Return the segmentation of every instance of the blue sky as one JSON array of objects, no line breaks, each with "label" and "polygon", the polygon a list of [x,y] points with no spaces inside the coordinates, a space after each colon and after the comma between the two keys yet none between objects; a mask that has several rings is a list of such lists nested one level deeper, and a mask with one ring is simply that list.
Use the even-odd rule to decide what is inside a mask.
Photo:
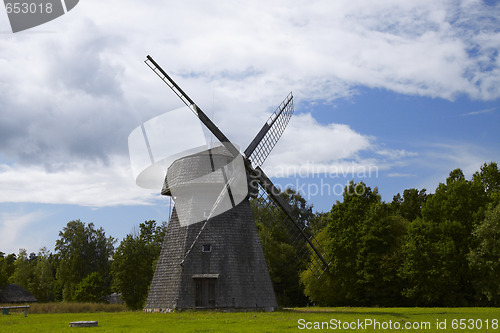
[{"label": "blue sky", "polygon": [[153,2],[85,0],[63,17],[29,30],[12,35],[5,11],[0,14],[0,251],[11,253],[23,248],[35,252],[44,245],[52,251],[59,232],[69,220],[78,219],[104,227],[106,233],[120,240],[144,219],[168,220],[169,200],[154,191],[137,188],[130,166],[126,138],[140,123],[181,106],[177,98],[142,61],[150,53],[234,142],[245,148],[289,90],[294,92],[296,114],[263,168],[280,186],[293,185],[320,211],[329,210],[345,184],[353,178],[378,187],[384,201],[407,188],[425,188],[432,193],[454,168],[461,168],[469,179],[485,162],[500,161],[500,83],[500,4],[496,1],[335,1],[222,1],[209,4],[196,0]]}]

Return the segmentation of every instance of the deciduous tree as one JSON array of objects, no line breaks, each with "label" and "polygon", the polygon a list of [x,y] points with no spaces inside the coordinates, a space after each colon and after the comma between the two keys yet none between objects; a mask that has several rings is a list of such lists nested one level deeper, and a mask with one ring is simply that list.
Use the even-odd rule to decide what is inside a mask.
[{"label": "deciduous tree", "polygon": [[[305,305],[308,299],[304,296],[303,287],[300,282],[300,272],[306,268],[297,247],[300,244],[294,243],[294,239],[292,231],[294,227],[290,225],[282,211],[276,207],[272,206],[267,206],[265,202],[258,198],[251,201],[253,213],[256,223],[273,286],[278,303],[283,306],[292,306]],[[292,209],[292,214],[297,217],[297,222],[304,228],[314,216],[312,208],[300,194],[293,190],[288,189],[279,194],[288,202]],[[300,237],[297,242],[303,241]]]},{"label": "deciduous tree", "polygon": [[78,283],[74,289],[74,300],[78,302],[90,302],[94,303],[103,302],[105,296],[109,294],[110,290],[109,284],[103,278],[99,272],[92,272],[84,278]]},{"label": "deciduous tree", "polygon": [[116,250],[113,259],[112,270],[114,290],[120,293],[122,298],[128,307],[132,309],[139,309],[143,307],[146,300],[150,284],[153,276],[156,263],[160,253],[163,240],[165,236],[166,224],[164,223],[158,226],[154,220],[150,220],[140,224],[139,227],[140,232],[138,235],[128,234],[122,241]]},{"label": "deciduous tree", "polygon": [[93,222],[86,224],[78,220],[68,222],[66,226],[59,234],[59,238],[56,242],[55,250],[59,260],[57,271],[57,278],[63,289],[63,298],[66,302],[75,300],[75,289],[79,283],[91,273],[98,272],[108,285],[111,283],[110,274],[110,261],[114,249],[113,245],[115,241],[112,237],[106,237],[103,228],[95,229]]},{"label": "deciduous tree", "polygon": [[32,288],[35,276],[34,275],[34,268],[33,270],[34,265],[29,261],[27,253],[25,249],[20,249],[14,264],[15,268],[14,272],[10,279],[11,283],[17,284],[23,288],[27,290],[31,290]]},{"label": "deciduous tree", "polygon": [[468,257],[470,265],[476,274],[474,279],[476,288],[479,296],[479,301],[486,301],[487,305],[500,306],[500,203],[494,205],[492,203],[486,213],[486,217],[482,223],[478,224],[473,232],[474,237],[477,245],[471,252]]},{"label": "deciduous tree", "polygon": [[33,267],[35,279],[34,280],[30,292],[36,297],[39,302],[46,302],[55,300],[55,281],[53,261],[53,254],[51,253],[44,247],[38,252],[36,260]]},{"label": "deciduous tree", "polygon": [[434,194],[428,198],[422,208],[422,219],[415,220],[409,227],[404,248],[405,261],[400,271],[402,276],[407,279],[409,284],[404,293],[418,305],[464,306],[470,304],[475,294],[472,281],[473,275],[468,264],[467,257],[470,249],[473,245],[472,231],[484,215],[484,208],[488,201],[487,195],[481,182],[477,181],[467,181],[461,169],[456,169],[451,172],[445,183],[440,183]]},{"label": "deciduous tree", "polygon": [[8,278],[7,274],[6,273],[6,265],[3,252],[0,252],[0,290],[7,284]]},{"label": "deciduous tree", "polygon": [[403,217],[409,221],[414,221],[417,217],[421,217],[421,210],[423,205],[426,201],[428,196],[426,193],[426,189],[418,190],[413,188],[411,189],[405,189],[402,196],[398,193],[392,200],[391,207],[395,213],[399,214]]}]

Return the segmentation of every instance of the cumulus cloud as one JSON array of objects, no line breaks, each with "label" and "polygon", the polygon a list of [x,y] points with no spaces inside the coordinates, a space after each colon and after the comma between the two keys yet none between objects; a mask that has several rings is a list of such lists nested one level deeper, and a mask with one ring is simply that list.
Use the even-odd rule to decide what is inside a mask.
[{"label": "cumulus cloud", "polygon": [[345,124],[332,123],[328,124],[321,124],[309,113],[301,113],[292,119],[282,138],[264,165],[264,169],[270,176],[279,177],[299,176],[303,177],[319,175],[341,176],[355,178],[357,174],[375,173],[379,171],[391,169],[395,166],[405,166],[411,158],[418,157],[418,153],[402,149],[392,149],[379,145],[375,137],[358,133],[349,126]]},{"label": "cumulus cloud", "polygon": [[92,163],[78,164],[51,171],[47,171],[43,166],[0,165],[0,182],[2,186],[0,193],[0,202],[18,202],[56,204],[70,204],[93,207],[99,207],[123,205],[145,205],[154,203],[159,197],[160,187],[156,192],[143,190],[136,186],[134,177],[130,168],[130,160],[125,159],[114,159],[107,165]]},{"label": "cumulus cloud", "polygon": [[313,118],[311,114],[307,113],[297,115],[292,119],[281,140],[275,148],[264,165],[267,172],[272,176],[277,176],[286,177],[300,172],[315,173],[322,173],[330,171],[334,168],[338,167],[340,162],[354,162],[357,164],[360,162],[359,153],[370,148],[372,144],[370,138],[362,135],[356,132],[346,125],[340,124],[333,124],[323,125],[319,123]]},{"label": "cumulus cloud", "polygon": [[[453,99],[462,94],[475,99],[489,100],[500,97],[500,61],[498,55],[500,5],[486,5],[481,0],[455,1],[327,1],[312,0],[278,1],[223,1],[208,3],[191,0],[180,2],[150,2],[86,0],[68,14],[39,27],[17,34],[2,34],[0,41],[0,141],[0,177],[3,187],[0,201],[24,200],[15,188],[36,184],[31,193],[35,202],[78,203],[83,205],[145,203],[135,191],[123,185],[127,168],[127,135],[141,122],[178,107],[179,102],[168,89],[142,62],[148,53],[152,54],[232,140],[243,147],[247,145],[275,107],[291,89],[299,101],[322,102],[353,95],[358,86],[381,88],[407,94]],[[267,164],[275,168],[290,166],[300,167],[306,161],[313,165],[329,168],[347,164],[361,167],[374,164],[387,168],[396,160],[412,157],[408,151],[377,147],[375,139],[357,132],[342,124],[320,124],[310,113],[297,114]],[[0,16],[0,30],[9,31],[8,20]]]}]

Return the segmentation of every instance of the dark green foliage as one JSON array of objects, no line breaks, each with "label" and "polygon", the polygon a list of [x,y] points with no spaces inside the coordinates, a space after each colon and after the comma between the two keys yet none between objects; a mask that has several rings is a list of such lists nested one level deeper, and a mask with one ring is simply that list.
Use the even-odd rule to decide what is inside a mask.
[{"label": "dark green foliage", "polygon": [[389,214],[388,206],[384,203],[376,203],[371,205],[368,213],[361,228],[359,246],[357,258],[357,277],[363,291],[364,296],[364,300],[360,301],[365,305],[376,306],[404,305],[404,301],[400,293],[403,282],[397,273],[402,261],[401,247],[403,242],[402,239],[406,231],[408,222],[403,217]]},{"label": "dark green foliage", "polygon": [[35,279],[33,265],[29,262],[27,253],[25,249],[20,249],[19,253],[14,264],[15,267],[14,272],[10,278],[10,282],[17,284],[25,289],[30,290],[33,284],[33,280]]},{"label": "dark green foliage", "polygon": [[394,213],[401,215],[404,218],[409,221],[412,221],[421,216],[421,211],[422,207],[426,201],[428,196],[426,193],[426,189],[419,190],[415,189],[405,189],[402,196],[398,193],[393,199],[393,201],[390,206]]},{"label": "dark green foliage", "polygon": [[32,253],[28,256],[26,250],[22,249],[21,248],[14,264],[14,271],[9,280],[10,283],[15,283],[19,285],[30,292],[41,302],[53,301],[55,299],[54,288],[55,279],[54,278],[54,269],[52,261],[53,255],[48,252],[46,248],[42,248],[38,254]]},{"label": "dark green foliage", "polygon": [[15,262],[17,258],[16,254],[12,253],[4,257],[4,271],[5,275],[7,278],[7,283],[9,283],[9,281],[10,277],[14,274],[15,268]]},{"label": "dark green foliage", "polygon": [[31,293],[36,297],[39,302],[44,302],[53,301],[56,299],[55,290],[55,278],[54,255],[49,252],[46,248],[42,248],[38,253],[35,261],[32,263],[35,277],[34,282],[30,290]]},{"label": "dark green foliage", "polygon": [[[329,274],[325,274],[320,278],[321,284],[317,284],[317,280],[310,272],[302,273],[302,280],[306,287],[306,293],[313,302],[323,305],[384,305],[394,304],[401,305],[403,301],[400,292],[402,281],[396,273],[401,261],[400,249],[402,244],[401,239],[405,232],[407,221],[401,217],[392,215],[387,205],[381,202],[377,189],[372,190],[362,182],[358,184],[352,182],[344,189],[343,202],[337,202],[333,207],[328,217],[329,222],[325,232],[320,234],[318,238],[327,250],[327,260],[331,262]],[[328,286],[328,292],[323,288],[323,284]]]},{"label": "dark green foliage", "polygon": [[491,200],[491,191],[496,188],[495,181],[497,172],[496,165],[484,165],[480,173],[476,173],[472,181],[466,180],[461,170],[457,169],[451,172],[445,184],[441,183],[437,188],[435,193],[427,199],[422,209],[422,219],[418,219],[413,222],[408,230],[403,251],[405,259],[404,263],[400,270],[401,275],[409,282],[403,293],[418,305],[446,306],[451,304],[456,306],[473,304],[476,291],[473,286],[474,274],[468,263],[469,252],[474,245],[473,231],[484,218],[484,214],[487,203]]},{"label": "dark green foliage", "polygon": [[93,223],[86,224],[78,220],[68,222],[66,227],[59,234],[59,238],[56,242],[55,248],[59,261],[57,269],[57,276],[58,282],[62,288],[63,298],[66,302],[75,300],[75,290],[82,280],[92,273],[97,271],[104,280],[107,285],[111,284],[110,273],[110,259],[113,253],[113,245],[115,241],[111,236],[107,238],[102,228],[95,229]]},{"label": "dark green foliage", "polygon": [[0,256],[0,290],[7,284],[8,278],[5,271],[5,261],[3,255],[3,251]]},{"label": "dark green foliage", "polygon": [[134,309],[140,309],[144,306],[147,296],[150,284],[153,277],[155,266],[161,250],[161,246],[166,230],[166,223],[157,226],[155,221],[152,220],[141,223],[139,227],[140,231],[139,235],[127,235],[122,241],[116,250],[113,259],[112,269],[113,281],[113,287],[117,292],[121,293],[121,297],[129,308]]},{"label": "dark green foliage", "polygon": [[407,280],[407,288],[403,289],[403,294],[409,298],[416,306],[437,306],[450,301],[449,297],[455,297],[454,292],[447,292],[452,290],[456,291],[457,286],[453,280],[454,272],[450,270],[452,264],[451,260],[456,250],[452,237],[446,235],[447,230],[444,225],[440,226],[428,221],[419,218],[413,221],[409,227],[403,248],[404,261],[399,273]]},{"label": "dark green foliage", "polygon": [[[332,304],[338,292],[338,284],[331,277],[330,273],[328,272],[323,273],[319,278],[315,272],[311,262],[307,268],[300,273],[300,280],[304,287],[304,293],[314,305],[327,306]],[[326,249],[329,242],[329,238],[328,228],[326,227],[314,235],[316,239],[323,249]],[[325,259],[329,260],[328,257]]]},{"label": "dark green foliage", "polygon": [[[271,206],[266,206],[264,202],[259,199],[254,199],[251,203],[253,213],[257,226],[267,264],[278,304],[282,306],[294,306],[305,305],[308,299],[304,296],[303,287],[300,282],[300,272],[305,269],[305,262],[300,260],[300,255],[298,252],[297,244],[294,244],[290,227],[295,228],[285,219],[285,215],[278,208]],[[281,194],[288,202],[292,208],[292,213],[296,217],[298,222],[302,227],[308,224],[313,217],[312,208],[300,194],[288,188]]]},{"label": "dark green foliage", "polygon": [[313,234],[315,235],[319,233],[324,229],[327,227],[329,219],[329,213],[319,212],[313,215],[308,222],[308,227],[312,233]]},{"label": "dark green foliage", "polygon": [[471,252],[468,258],[470,266],[476,274],[474,279],[478,294],[478,298],[481,304],[485,303],[495,306],[500,306],[500,203],[496,204],[490,204],[489,208],[486,213],[486,217],[481,223],[477,225],[473,233],[474,238],[477,245]]},{"label": "dark green foliage", "polygon": [[14,264],[16,259],[16,255],[14,254],[10,254],[6,256],[5,257],[5,253],[1,252],[0,253],[0,291],[8,284],[11,279],[10,278],[13,274],[15,269],[15,265]]},{"label": "dark green foliage", "polygon": [[327,260],[331,261],[331,273],[316,280],[308,270],[301,274],[306,293],[313,302],[323,305],[444,306],[497,305],[500,300],[500,242],[499,211],[500,197],[500,173],[496,163],[482,165],[480,172],[475,173],[472,180],[467,180],[460,169],[452,170],[445,183],[439,184],[433,195],[428,195],[425,190],[409,189],[395,196],[391,204],[381,202],[376,190],[372,191],[362,183],[356,184],[352,182],[345,189],[342,202],[337,202],[328,215],[320,217],[320,222],[313,222],[322,225],[327,218],[326,236],[318,237],[327,249]]},{"label": "dark green foliage", "polygon": [[491,196],[494,193],[500,193],[500,171],[496,162],[491,162],[490,164],[484,163],[480,170],[473,175],[473,181],[479,182],[484,189],[487,194]]},{"label": "dark green foliage", "polygon": [[109,285],[98,272],[93,272],[88,275],[82,280],[78,283],[74,289],[74,300],[78,302],[86,302],[97,303],[105,301],[105,296],[110,293],[110,289]]},{"label": "dark green foliage", "polygon": [[487,203],[487,195],[481,183],[477,181],[467,181],[460,169],[453,170],[447,179],[446,184],[440,183],[435,192],[427,201],[422,209],[422,217],[436,223],[444,222],[446,220],[457,221],[464,227],[468,238],[473,227],[478,220],[482,218],[481,210]]},{"label": "dark green foliage", "polygon": [[327,253],[328,259],[331,263],[330,271],[333,282],[335,293],[335,298],[329,301],[335,304],[341,305],[350,304],[361,304],[364,297],[364,293],[360,279],[358,277],[358,268],[360,264],[358,260],[361,243],[361,238],[364,221],[366,220],[371,205],[380,202],[380,197],[377,192],[377,188],[373,191],[363,183],[356,184],[352,182],[344,189],[343,199],[342,203],[338,202],[332,208],[330,215],[330,223],[328,227],[328,241]]}]

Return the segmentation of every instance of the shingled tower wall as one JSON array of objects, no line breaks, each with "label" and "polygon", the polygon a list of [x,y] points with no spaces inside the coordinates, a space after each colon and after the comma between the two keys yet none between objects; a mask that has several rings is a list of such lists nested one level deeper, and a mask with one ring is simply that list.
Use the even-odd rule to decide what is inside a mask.
[{"label": "shingled tower wall", "polygon": [[[182,226],[178,217],[188,213],[192,207],[205,198],[203,191],[213,190],[218,191],[220,187],[205,184],[202,190],[189,193],[183,198],[178,198],[172,214],[144,311],[171,311],[176,309],[199,308],[217,308],[241,310],[255,309],[260,310],[271,310],[277,307],[276,301],[260,241],[248,199],[244,200],[235,207],[210,219],[189,255],[185,256],[205,221]],[[170,188],[190,179],[194,179],[207,174],[215,168],[228,163],[231,157],[224,148],[214,150],[185,157],[174,162],[168,171],[168,176],[162,194],[170,194]],[[206,163],[207,158],[211,159],[210,163]],[[212,170],[207,171],[207,164]],[[214,184],[221,180],[213,180]],[[182,205],[177,203],[182,199]]]}]

